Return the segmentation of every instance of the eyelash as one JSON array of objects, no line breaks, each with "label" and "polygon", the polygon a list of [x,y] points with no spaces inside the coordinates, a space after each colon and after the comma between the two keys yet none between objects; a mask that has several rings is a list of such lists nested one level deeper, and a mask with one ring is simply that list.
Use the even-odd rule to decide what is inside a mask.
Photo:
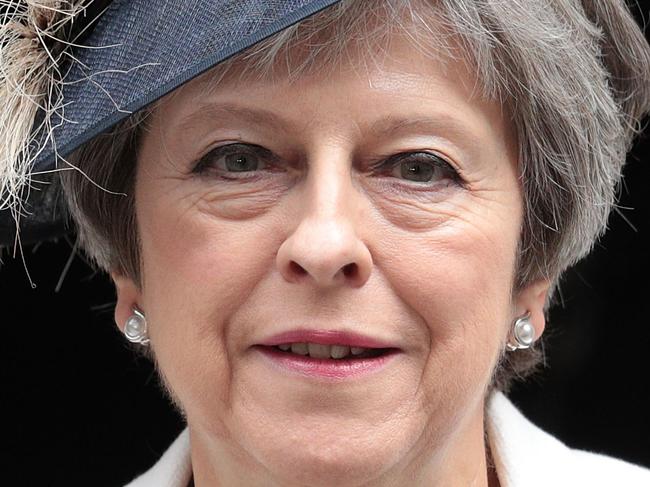
[{"label": "eyelash", "polygon": [[[253,144],[232,143],[216,147],[212,149],[198,160],[192,169],[192,173],[199,174],[203,174],[211,170],[217,172],[222,172],[215,168],[211,163],[215,160],[228,155],[241,154],[252,155],[267,163],[270,161],[277,162],[278,158],[270,151],[261,146]],[[227,180],[253,180],[257,178],[249,176],[239,177],[240,176],[227,177],[222,177]],[[236,175],[236,172],[231,173]]]},{"label": "eyelash", "polygon": [[[224,172],[230,176],[225,176],[223,170],[215,168],[212,163],[222,157],[238,154],[255,156],[267,166],[277,165],[280,160],[277,156],[267,149],[261,146],[253,144],[233,143],[214,148],[197,160],[192,170],[192,174],[204,174],[210,171],[217,172],[222,179],[230,181],[237,180],[253,182],[261,176],[233,176],[238,172]],[[440,155],[425,151],[414,151],[395,154],[370,165],[370,169],[375,172],[382,172],[387,168],[390,174],[402,161],[411,160],[432,165],[435,169],[442,170],[448,173],[449,177],[456,185],[463,186],[463,180],[458,171],[453,165]],[[400,185],[423,190],[429,189],[440,182],[438,181],[420,184],[416,181],[402,180],[406,183],[399,183]],[[240,171],[244,174],[254,171]]]}]

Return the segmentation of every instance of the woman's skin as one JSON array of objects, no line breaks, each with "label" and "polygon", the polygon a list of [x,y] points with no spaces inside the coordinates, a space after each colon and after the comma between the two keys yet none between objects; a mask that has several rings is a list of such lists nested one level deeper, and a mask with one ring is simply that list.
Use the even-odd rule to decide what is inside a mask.
[{"label": "woman's skin", "polygon": [[[513,293],[517,244],[522,222],[522,194],[518,178],[516,139],[500,105],[476,97],[476,79],[459,64],[442,64],[416,52],[406,40],[394,38],[387,56],[363,69],[353,58],[330,75],[313,75],[290,83],[284,75],[264,81],[240,80],[234,71],[215,87],[199,77],[164,99],[153,115],[139,153],[136,190],[136,212],[142,247],[142,287],[126,276],[114,275],[118,296],[116,320],[121,328],[135,305],[146,313],[152,346],[167,387],[186,416],[190,430],[192,463],[196,486],[405,486],[492,486],[498,483],[494,476],[488,481],[483,415],[486,390],[514,319],[529,311],[538,337],[544,329],[543,307],[549,283],[539,282]],[[254,345],[277,333],[298,327],[353,331],[389,342],[401,350],[383,369],[370,374],[336,380],[298,374],[276,367]],[[268,154],[241,145],[227,156],[215,154],[194,171],[197,161],[216,147],[235,143],[262,146]],[[233,164],[243,162],[248,172],[235,172]],[[400,161],[390,156],[419,152]]]}]

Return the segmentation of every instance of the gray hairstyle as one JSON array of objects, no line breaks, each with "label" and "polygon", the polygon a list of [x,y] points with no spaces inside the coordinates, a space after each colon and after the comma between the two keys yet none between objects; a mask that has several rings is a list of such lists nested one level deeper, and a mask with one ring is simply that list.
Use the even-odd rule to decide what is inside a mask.
[{"label": "gray hairstyle", "polygon": [[[375,0],[345,0],[267,39],[219,66],[211,75],[221,75],[237,62],[248,75],[267,76],[279,65],[289,67],[293,77],[320,71],[342,60],[352,46],[372,56],[377,54],[389,35],[406,35],[419,50],[437,57],[460,60],[477,74],[482,96],[499,101],[507,109],[518,138],[520,174],[524,195],[524,219],[519,247],[516,289],[543,278],[555,284],[563,271],[587,254],[604,230],[615,200],[626,153],[643,117],[650,109],[650,49],[623,0]],[[139,125],[133,117],[82,147],[68,160],[82,170],[62,174],[67,201],[78,228],[83,247],[101,268],[126,274],[139,281],[139,258],[133,196]],[[503,390],[514,375],[522,376],[537,359],[534,351],[514,353],[494,381]],[[85,180],[81,172],[92,178],[99,186],[130,195],[125,199],[103,192]],[[155,105],[136,115],[140,122]],[[300,46],[300,56],[295,56],[294,46]]]}]

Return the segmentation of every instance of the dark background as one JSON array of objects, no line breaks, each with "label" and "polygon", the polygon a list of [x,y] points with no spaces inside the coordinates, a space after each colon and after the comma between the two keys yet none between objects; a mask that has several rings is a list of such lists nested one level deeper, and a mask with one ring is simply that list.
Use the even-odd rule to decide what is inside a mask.
[{"label": "dark background", "polygon": [[[73,253],[74,237],[25,249],[25,262],[36,287],[32,290],[21,259],[4,255],[0,276],[2,335],[0,339],[3,466],[3,485],[48,486],[120,486],[149,465],[154,463],[183,427],[180,419],[160,392],[151,364],[133,353],[113,324],[112,308],[114,293],[106,275],[95,272]],[[547,367],[532,380],[513,389],[510,397],[532,420],[573,447],[604,453],[650,467],[650,199],[646,193],[650,180],[650,130],[646,129],[630,156],[621,195],[620,213],[611,215],[610,229],[589,257],[565,275],[562,287],[563,304],[552,309],[546,335]],[[648,18],[650,2],[644,1],[637,10]]]}]

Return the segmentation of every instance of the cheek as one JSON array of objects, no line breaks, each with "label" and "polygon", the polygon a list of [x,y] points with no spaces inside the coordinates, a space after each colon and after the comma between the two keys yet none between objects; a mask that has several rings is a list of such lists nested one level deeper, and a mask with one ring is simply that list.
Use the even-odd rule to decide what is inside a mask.
[{"label": "cheek", "polygon": [[[272,232],[255,217],[271,202],[249,190],[245,198],[253,200],[246,204],[240,202],[245,197],[240,194],[234,201],[224,197],[214,201],[217,196],[203,192],[189,192],[181,187],[180,194],[174,194],[174,186],[160,186],[167,191],[141,198],[138,207],[138,220],[141,236],[146,292],[157,300],[156,306],[170,307],[172,303],[192,315],[192,330],[198,339],[214,335],[215,324],[232,309],[236,309],[246,298],[260,278],[260,273],[267,272],[273,265]],[[245,208],[257,207],[257,213],[251,214]],[[221,213],[215,214],[217,208]]]},{"label": "cheek", "polygon": [[[400,300],[419,315],[417,319],[427,327],[428,340],[419,351],[424,358],[423,373],[418,390],[419,402],[429,413],[430,421],[435,422],[442,418],[460,418],[465,415],[466,408],[480,401],[499,354],[512,307],[511,293],[521,217],[516,198],[511,201],[475,201],[445,210],[444,223],[416,232],[393,225],[375,230],[382,233],[381,245],[376,248],[378,262]],[[438,425],[429,430],[443,432],[448,428]]]},{"label": "cheek", "polygon": [[234,336],[229,328],[229,318],[249,297],[254,288],[274,264],[273,242],[269,241],[270,232],[256,221],[220,221],[218,225],[210,221],[213,217],[185,209],[177,200],[175,205],[149,212],[145,204],[139,214],[141,236],[145,299],[143,304],[148,316],[152,344],[160,370],[189,416],[197,418],[210,418],[209,428],[222,436],[227,435],[225,425],[214,423],[227,415],[215,413],[215,409],[223,411],[232,403],[233,357],[236,347],[228,341]]}]

